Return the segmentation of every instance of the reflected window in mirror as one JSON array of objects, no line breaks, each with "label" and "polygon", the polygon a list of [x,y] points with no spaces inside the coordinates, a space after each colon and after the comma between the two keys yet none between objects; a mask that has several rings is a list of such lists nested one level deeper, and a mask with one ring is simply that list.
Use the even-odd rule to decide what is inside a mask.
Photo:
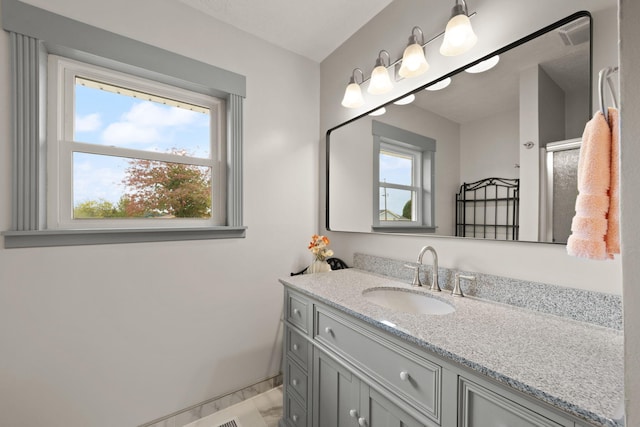
[{"label": "reflected window in mirror", "polygon": [[373,198],[374,202],[372,231],[433,233],[435,231],[433,177],[436,141],[431,138],[421,135],[374,120],[372,124],[373,142]]}]

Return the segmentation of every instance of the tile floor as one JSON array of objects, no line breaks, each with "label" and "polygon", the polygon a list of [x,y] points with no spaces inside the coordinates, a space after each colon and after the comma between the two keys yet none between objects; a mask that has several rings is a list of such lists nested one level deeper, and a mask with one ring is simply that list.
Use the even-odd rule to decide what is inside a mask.
[{"label": "tile floor", "polygon": [[282,389],[282,385],[273,389],[214,413],[214,414],[204,417],[194,422],[184,425],[184,427],[216,427],[235,418],[236,418],[242,427],[277,427],[283,411],[282,404],[283,400]]}]

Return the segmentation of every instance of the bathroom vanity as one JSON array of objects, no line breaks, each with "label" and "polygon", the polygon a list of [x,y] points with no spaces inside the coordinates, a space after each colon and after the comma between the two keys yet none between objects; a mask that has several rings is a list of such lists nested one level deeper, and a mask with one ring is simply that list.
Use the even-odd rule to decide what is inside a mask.
[{"label": "bathroom vanity", "polygon": [[[460,427],[467,426],[552,427],[623,426],[623,421],[617,419],[623,399],[623,339],[619,331],[475,298],[450,296],[450,292],[433,293],[394,279],[353,269],[280,279],[284,286],[284,411],[281,427],[397,426]],[[453,308],[437,314],[412,313],[411,307],[386,307],[367,298],[367,294],[380,287],[398,293],[413,293]]]}]

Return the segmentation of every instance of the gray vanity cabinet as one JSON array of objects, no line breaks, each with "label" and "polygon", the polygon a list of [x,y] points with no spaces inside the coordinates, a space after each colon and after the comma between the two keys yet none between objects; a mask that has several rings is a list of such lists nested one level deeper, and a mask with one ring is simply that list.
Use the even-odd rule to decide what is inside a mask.
[{"label": "gray vanity cabinet", "polygon": [[284,384],[284,414],[280,427],[487,427],[498,426],[521,427],[576,427],[575,421],[531,397],[510,390],[474,372],[415,347],[363,321],[285,287]]},{"label": "gray vanity cabinet", "polygon": [[421,427],[425,426],[354,375],[321,350],[314,348],[313,389],[313,426],[322,427],[366,426],[371,427]]},{"label": "gray vanity cabinet", "polygon": [[314,349],[313,372],[313,426],[320,427],[335,427],[358,426],[357,420],[359,416],[360,394],[360,382],[351,372],[334,361],[321,350]]},{"label": "gray vanity cabinet", "polygon": [[425,425],[411,416],[371,387],[365,386],[363,392],[361,400],[361,412],[360,416],[365,419],[365,425],[369,427],[425,427]]},{"label": "gray vanity cabinet", "polygon": [[[557,418],[557,422],[542,415],[544,409],[534,404],[530,404],[530,409],[506,397],[461,376],[459,376],[459,397],[458,401],[459,413],[458,427],[493,426],[526,427],[574,427],[574,422]],[[533,408],[537,409],[541,413],[535,412]]]}]

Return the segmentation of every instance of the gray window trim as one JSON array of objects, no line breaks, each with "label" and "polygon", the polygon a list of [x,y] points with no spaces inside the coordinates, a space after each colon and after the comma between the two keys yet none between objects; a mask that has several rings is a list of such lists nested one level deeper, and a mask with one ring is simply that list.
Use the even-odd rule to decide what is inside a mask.
[{"label": "gray window trim", "polygon": [[[372,231],[377,232],[408,233],[435,233],[438,228],[434,225],[428,225],[424,224],[426,212],[423,212],[420,220],[422,224],[410,225],[401,224],[395,225],[382,224],[379,218],[378,210],[379,174],[379,155],[381,142],[390,143],[402,147],[406,147],[412,150],[422,151],[424,156],[428,156],[429,161],[431,164],[431,175],[430,179],[431,183],[430,200],[431,211],[429,215],[435,225],[435,163],[436,141],[435,139],[414,133],[373,119],[372,124],[372,131],[374,148],[373,153],[373,205],[372,207],[373,219]],[[427,161],[423,158],[423,162]]]},{"label": "gray window trim", "polygon": [[[245,237],[246,228],[242,224],[243,100],[246,94],[246,77],[241,75],[125,37],[61,16],[16,0],[2,0],[2,26],[10,35],[11,48],[13,127],[12,132],[13,160],[12,230],[3,232],[5,248],[189,240]],[[226,99],[227,113],[227,225],[219,227],[156,229],[152,228],[88,230],[54,230],[46,228],[46,175],[42,166],[46,164],[46,102],[46,57],[50,53],[109,68],[201,93]]]}]

